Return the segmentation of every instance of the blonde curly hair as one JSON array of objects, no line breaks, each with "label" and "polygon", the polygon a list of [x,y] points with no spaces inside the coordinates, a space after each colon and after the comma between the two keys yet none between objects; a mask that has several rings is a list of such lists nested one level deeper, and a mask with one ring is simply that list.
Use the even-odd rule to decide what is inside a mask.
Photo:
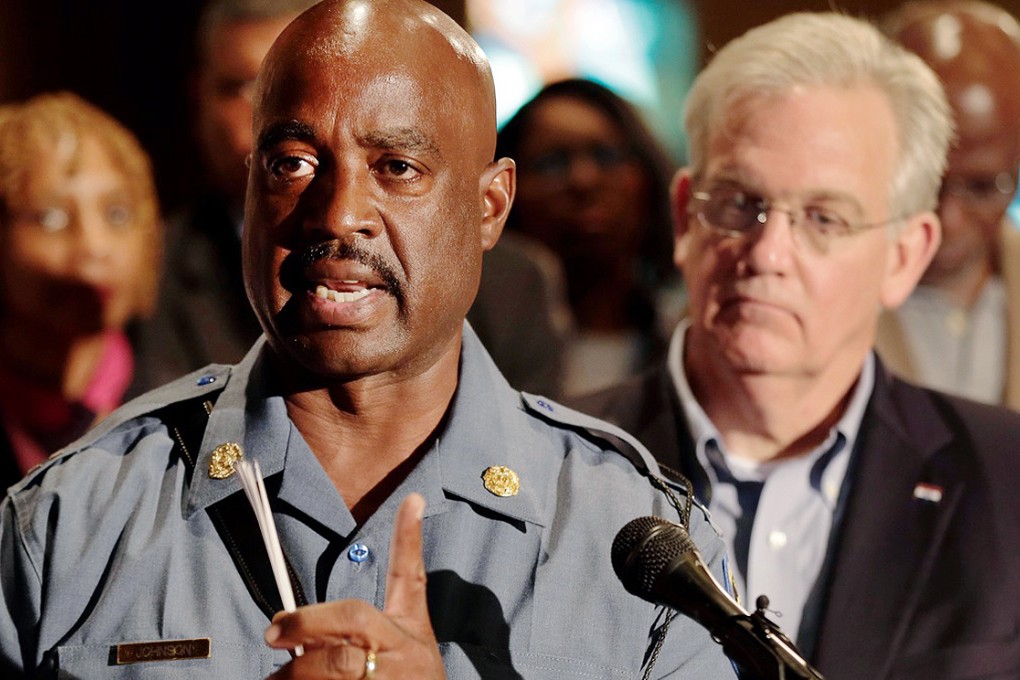
[{"label": "blonde curly hair", "polygon": [[161,270],[163,241],[163,229],[150,159],[141,145],[131,132],[108,114],[73,93],[61,92],[39,95],[24,102],[0,106],[0,226],[6,224],[39,154],[51,154],[56,150],[70,149],[70,167],[75,168],[84,138],[98,142],[108,154],[113,164],[123,175],[130,193],[137,224],[147,234],[143,265],[144,279],[139,282],[133,313],[137,317],[149,316],[155,306]]}]

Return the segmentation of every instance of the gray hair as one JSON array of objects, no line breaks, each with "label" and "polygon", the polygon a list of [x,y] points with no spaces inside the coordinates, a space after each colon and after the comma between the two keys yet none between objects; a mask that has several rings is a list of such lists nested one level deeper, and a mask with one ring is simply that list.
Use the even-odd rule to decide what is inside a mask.
[{"label": "gray hair", "polygon": [[899,141],[899,159],[888,198],[891,213],[905,216],[936,208],[940,185],[954,128],[951,111],[938,78],[918,57],[894,43],[868,22],[837,13],[793,13],[753,29],[724,46],[694,82],[685,108],[685,126],[689,140],[691,174],[700,176],[706,167],[709,142],[714,127],[736,105],[758,97],[780,96],[799,86],[814,87],[872,85],[886,95],[895,117]]}]

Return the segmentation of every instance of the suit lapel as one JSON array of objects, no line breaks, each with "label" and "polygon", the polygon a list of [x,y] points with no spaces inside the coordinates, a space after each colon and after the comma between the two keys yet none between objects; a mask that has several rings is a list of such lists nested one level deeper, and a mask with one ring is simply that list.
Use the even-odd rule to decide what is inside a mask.
[{"label": "suit lapel", "polygon": [[821,626],[812,658],[831,677],[885,677],[891,659],[904,640],[933,565],[938,558],[947,527],[963,493],[966,475],[957,474],[949,457],[938,455],[953,436],[931,399],[925,393],[890,377],[878,366],[875,391],[864,418],[855,453],[840,502],[842,506],[820,582],[829,586],[817,603]]},{"label": "suit lapel", "polygon": [[660,369],[649,375],[642,392],[644,402],[636,412],[635,434],[657,458],[660,464],[678,471],[690,480],[695,490],[696,498],[707,507],[711,496],[709,479],[697,459],[694,442],[690,433],[677,391],[667,367],[663,365]]}]

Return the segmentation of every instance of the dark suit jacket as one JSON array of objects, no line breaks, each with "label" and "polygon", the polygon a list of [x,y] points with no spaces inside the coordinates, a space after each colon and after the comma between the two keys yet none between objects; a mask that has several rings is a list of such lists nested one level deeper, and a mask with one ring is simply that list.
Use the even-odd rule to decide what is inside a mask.
[{"label": "dark suit jacket", "polygon": [[[1020,678],[1020,515],[1017,486],[1020,482],[1020,416],[913,386],[887,373],[878,361],[876,382],[853,453],[822,575],[805,612],[805,620],[816,623],[800,646],[828,680],[932,680]],[[662,463],[689,475],[697,488],[707,489],[707,478],[695,459],[694,446],[672,381],[664,366],[614,388],[573,401],[576,407],[614,422],[638,437]],[[919,482],[942,488],[940,503],[914,497]]]}]

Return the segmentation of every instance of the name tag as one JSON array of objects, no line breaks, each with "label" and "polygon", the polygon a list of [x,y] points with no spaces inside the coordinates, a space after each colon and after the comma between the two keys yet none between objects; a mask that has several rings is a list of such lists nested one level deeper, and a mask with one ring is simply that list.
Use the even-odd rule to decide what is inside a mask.
[{"label": "name tag", "polygon": [[186,639],[129,643],[124,643],[116,645],[116,665],[122,665],[144,662],[210,658],[211,654],[211,638]]}]

